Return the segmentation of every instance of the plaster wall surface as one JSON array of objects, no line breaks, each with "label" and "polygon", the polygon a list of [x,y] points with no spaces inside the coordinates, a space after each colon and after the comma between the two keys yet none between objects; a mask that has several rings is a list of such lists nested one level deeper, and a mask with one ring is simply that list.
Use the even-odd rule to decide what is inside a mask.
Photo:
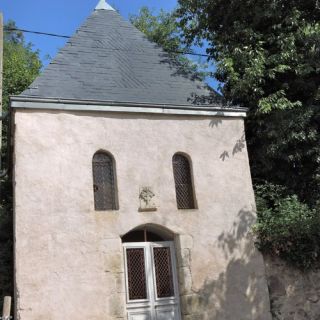
[{"label": "plaster wall surface", "polygon": [[[108,113],[16,110],[15,115],[15,249],[16,305],[17,319],[30,320],[85,319],[89,320],[126,319],[125,306],[124,267],[121,236],[140,225],[158,225],[175,233],[175,241],[180,292],[182,319],[235,320],[270,320],[270,310],[264,266],[261,255],[255,250],[250,235],[250,227],[255,220],[255,208],[242,118],[116,114]],[[94,211],[92,157],[97,150],[106,150],[115,157],[119,204],[119,211]],[[184,152],[191,157],[197,210],[177,210],[172,163],[172,156],[177,152]],[[155,194],[157,211],[151,212],[139,212],[139,189],[144,186],[151,186]]]}]

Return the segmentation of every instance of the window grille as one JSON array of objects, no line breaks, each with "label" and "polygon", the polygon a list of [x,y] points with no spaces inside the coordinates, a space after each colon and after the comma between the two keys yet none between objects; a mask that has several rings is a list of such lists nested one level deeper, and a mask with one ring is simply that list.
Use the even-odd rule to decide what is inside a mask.
[{"label": "window grille", "polygon": [[128,282],[129,300],[147,299],[146,281],[145,262],[144,248],[134,248],[132,249],[127,249],[127,270]]},{"label": "window grille", "polygon": [[154,253],[154,260],[156,280],[157,296],[159,298],[163,298],[170,297],[174,296],[174,291],[173,278],[171,258],[170,252],[170,248],[166,247],[158,247],[153,249]]},{"label": "window grille", "polygon": [[173,157],[173,168],[175,184],[176,192],[177,205],[178,209],[194,209],[195,207],[194,199],[192,182],[190,164],[188,159],[184,156],[180,154],[175,154]]},{"label": "window grille", "polygon": [[94,155],[93,160],[93,175],[94,187],[93,185],[94,192],[94,196],[95,210],[99,211],[106,210],[117,210],[115,180],[113,160],[111,156],[103,152],[99,152]]}]

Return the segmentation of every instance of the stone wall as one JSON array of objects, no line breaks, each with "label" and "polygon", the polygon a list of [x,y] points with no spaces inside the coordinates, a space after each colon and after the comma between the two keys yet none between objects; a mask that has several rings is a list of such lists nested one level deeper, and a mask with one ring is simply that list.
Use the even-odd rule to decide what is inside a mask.
[{"label": "stone wall", "polygon": [[272,314],[274,320],[320,320],[320,272],[309,272],[305,273],[288,266],[282,260],[275,258],[268,257],[265,257],[266,270],[268,281]]}]

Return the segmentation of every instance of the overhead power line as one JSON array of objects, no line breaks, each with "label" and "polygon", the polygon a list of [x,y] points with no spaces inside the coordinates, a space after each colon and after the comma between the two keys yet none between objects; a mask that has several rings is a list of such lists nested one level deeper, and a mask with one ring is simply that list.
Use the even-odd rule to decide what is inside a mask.
[{"label": "overhead power line", "polygon": [[[49,33],[37,31],[25,30],[26,29],[10,28],[4,27],[4,31],[6,32],[19,31],[17,32],[29,33],[33,34],[40,35],[55,37],[69,39],[71,38],[71,36],[55,34],[53,33]],[[203,57],[211,57],[207,54],[204,54],[191,52],[179,51],[171,51],[168,53],[173,53],[189,55]]]},{"label": "overhead power line", "polygon": [[15,28],[6,28],[5,26],[4,31],[10,32],[11,31],[16,31],[26,33],[30,33],[39,35],[43,35],[55,37],[66,38],[71,38],[70,36],[55,34],[51,33],[47,33],[43,32],[35,31],[28,30]]}]

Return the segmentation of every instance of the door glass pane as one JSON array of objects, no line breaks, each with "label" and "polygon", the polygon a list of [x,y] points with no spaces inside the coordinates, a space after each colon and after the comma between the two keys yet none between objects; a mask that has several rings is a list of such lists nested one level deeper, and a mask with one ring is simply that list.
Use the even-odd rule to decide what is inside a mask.
[{"label": "door glass pane", "polygon": [[146,281],[145,262],[145,254],[143,248],[131,248],[126,250],[127,258],[128,287],[129,295],[129,300],[147,299]]},{"label": "door glass pane", "polygon": [[174,296],[174,289],[173,280],[172,267],[171,256],[169,247],[153,247],[154,258],[155,270],[156,281],[157,297],[160,298],[170,297]]}]

